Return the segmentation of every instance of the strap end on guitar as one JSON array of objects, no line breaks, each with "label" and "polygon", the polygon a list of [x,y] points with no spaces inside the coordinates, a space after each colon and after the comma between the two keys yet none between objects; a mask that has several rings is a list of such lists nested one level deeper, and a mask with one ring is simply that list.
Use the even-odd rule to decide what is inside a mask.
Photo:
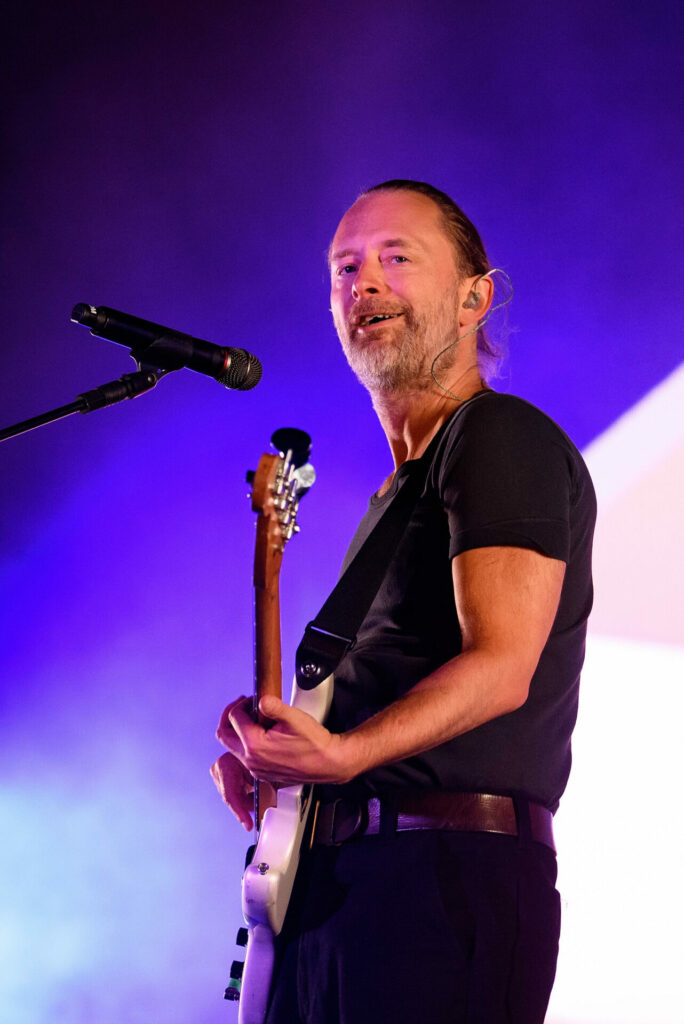
[{"label": "strap end on guitar", "polygon": [[312,622],[307,625],[296,654],[296,680],[299,687],[304,690],[312,690],[334,672],[344,655],[353,647],[355,639],[342,636],[322,630]]}]

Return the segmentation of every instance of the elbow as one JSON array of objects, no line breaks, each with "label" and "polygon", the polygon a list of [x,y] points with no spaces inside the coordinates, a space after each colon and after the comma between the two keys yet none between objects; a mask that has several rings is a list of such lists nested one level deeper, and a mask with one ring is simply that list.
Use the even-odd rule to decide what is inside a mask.
[{"label": "elbow", "polygon": [[492,666],[495,683],[492,690],[496,706],[494,710],[497,715],[509,714],[521,708],[528,700],[531,682],[536,666],[523,659],[498,656]]},{"label": "elbow", "polygon": [[502,682],[501,697],[506,709],[501,713],[510,713],[519,709],[526,703],[529,697],[531,681],[536,667],[536,663],[532,665],[524,660],[514,660],[507,667],[507,671],[502,672]]},{"label": "elbow", "polygon": [[504,702],[505,708],[502,714],[511,713],[521,708],[528,701],[530,684],[531,679],[528,677],[523,677],[522,679],[510,685],[507,689],[504,695]]}]

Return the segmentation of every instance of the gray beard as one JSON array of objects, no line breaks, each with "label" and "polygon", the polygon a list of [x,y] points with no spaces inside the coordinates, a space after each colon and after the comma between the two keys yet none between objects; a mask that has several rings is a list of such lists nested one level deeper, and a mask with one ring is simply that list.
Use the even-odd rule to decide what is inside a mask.
[{"label": "gray beard", "polygon": [[349,325],[335,324],[348,363],[360,382],[368,391],[395,392],[426,391],[433,383],[431,368],[436,356],[440,356],[435,369],[440,376],[446,374],[455,362],[459,327],[456,314],[457,292],[444,298],[438,307],[432,310],[423,318],[417,318],[411,309],[405,310],[401,323],[388,328],[389,339],[368,342],[349,340]]},{"label": "gray beard", "polygon": [[344,347],[348,363],[362,385],[371,391],[396,392],[410,390],[424,390],[430,381],[429,363],[414,331],[407,322],[399,331],[396,327],[392,328],[393,334],[391,339],[368,344],[356,342]]}]

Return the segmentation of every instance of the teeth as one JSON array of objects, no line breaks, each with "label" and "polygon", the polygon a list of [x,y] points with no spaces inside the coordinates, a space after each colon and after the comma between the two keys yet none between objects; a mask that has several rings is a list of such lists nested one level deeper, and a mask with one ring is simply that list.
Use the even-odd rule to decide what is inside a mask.
[{"label": "teeth", "polygon": [[378,314],[366,317],[361,320],[362,324],[370,325],[389,319],[393,318],[398,314]]}]

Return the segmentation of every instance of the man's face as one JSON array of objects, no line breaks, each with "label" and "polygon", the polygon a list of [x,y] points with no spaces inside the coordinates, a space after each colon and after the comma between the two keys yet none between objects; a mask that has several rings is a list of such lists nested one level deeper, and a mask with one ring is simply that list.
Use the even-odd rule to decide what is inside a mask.
[{"label": "man's face", "polygon": [[[343,217],[331,245],[331,305],[334,322],[347,360],[361,382],[371,390],[392,391],[421,389],[430,385],[430,365],[437,354],[458,337],[459,278],[453,246],[445,232],[438,206],[425,196],[407,191],[380,191],[359,199]],[[447,357],[439,361],[440,373],[449,368]]]}]

